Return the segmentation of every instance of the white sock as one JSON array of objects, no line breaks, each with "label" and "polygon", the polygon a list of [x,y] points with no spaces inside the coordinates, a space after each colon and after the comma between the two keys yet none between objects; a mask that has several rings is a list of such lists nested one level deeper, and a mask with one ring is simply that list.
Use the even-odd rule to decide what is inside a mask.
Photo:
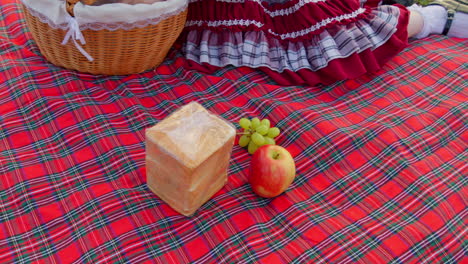
[{"label": "white sock", "polygon": [[451,26],[449,31],[446,36],[461,38],[468,38],[468,13],[456,12]]},{"label": "white sock", "polygon": [[442,34],[447,18],[447,12],[445,8],[441,6],[437,5],[432,5],[424,7],[414,4],[407,8],[411,11],[415,11],[421,14],[423,18],[424,24],[422,30],[417,34],[413,37],[419,39],[424,38],[432,34]]}]

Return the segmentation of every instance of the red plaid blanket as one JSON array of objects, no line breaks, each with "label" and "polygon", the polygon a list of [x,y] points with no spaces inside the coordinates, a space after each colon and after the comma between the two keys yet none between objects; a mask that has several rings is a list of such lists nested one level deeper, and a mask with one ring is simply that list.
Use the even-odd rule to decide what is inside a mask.
[{"label": "red plaid blanket", "polygon": [[[185,69],[186,62],[178,50],[172,50],[163,65],[146,73],[128,76],[95,76],[62,69],[50,64],[42,58],[27,29],[17,1],[0,0],[0,263],[323,263],[467,263],[467,131],[467,41],[439,36],[413,42],[410,47],[387,64],[382,72],[327,86],[307,87],[280,87],[260,72],[249,69],[226,68],[209,75]],[[241,117],[254,116],[267,117],[284,131],[277,141],[294,155],[297,167],[297,178],[287,192],[275,199],[263,199],[254,194],[247,183],[250,155],[237,145],[233,150],[227,185],[190,218],[179,215],[152,193],[145,184],[145,160],[144,131],[190,100],[197,102],[234,123]]]}]

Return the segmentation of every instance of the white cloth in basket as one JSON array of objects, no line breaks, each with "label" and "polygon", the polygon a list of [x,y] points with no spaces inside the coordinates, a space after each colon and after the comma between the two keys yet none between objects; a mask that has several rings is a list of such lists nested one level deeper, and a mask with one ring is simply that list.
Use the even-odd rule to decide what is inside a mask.
[{"label": "white cloth in basket", "polygon": [[[140,4],[132,5],[116,3],[99,6],[93,6],[85,5],[80,2],[76,3],[74,10],[74,16],[81,30],[87,29],[96,30],[100,30],[104,29],[111,30],[117,30],[121,29],[128,30],[138,27],[145,27],[149,25],[154,25],[171,16],[176,15],[186,9],[188,4],[188,0],[167,0],[150,4]],[[69,29],[67,17],[69,16],[66,10],[66,4],[64,0],[21,0],[32,15],[38,17],[42,22],[47,23],[53,28],[60,28],[65,30]]]}]

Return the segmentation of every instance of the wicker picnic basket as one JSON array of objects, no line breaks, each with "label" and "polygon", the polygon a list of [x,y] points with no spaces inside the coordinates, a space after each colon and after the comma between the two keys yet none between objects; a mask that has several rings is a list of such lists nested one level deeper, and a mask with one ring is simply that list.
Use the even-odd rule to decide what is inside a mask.
[{"label": "wicker picnic basket", "polygon": [[[143,27],[135,27],[129,30],[123,29],[112,30],[104,29],[98,30],[86,29],[81,31],[87,43],[81,46],[93,59],[92,61],[86,58],[73,42],[62,43],[68,31],[60,28],[53,28],[40,17],[25,7],[25,18],[30,31],[40,51],[46,59],[55,65],[88,73],[110,75],[124,75],[142,72],[160,65],[170,49],[182,31],[186,20],[187,12],[186,5],[183,11],[164,19],[156,24],[150,24]],[[74,6],[79,0],[66,0],[66,11],[73,17]]]}]

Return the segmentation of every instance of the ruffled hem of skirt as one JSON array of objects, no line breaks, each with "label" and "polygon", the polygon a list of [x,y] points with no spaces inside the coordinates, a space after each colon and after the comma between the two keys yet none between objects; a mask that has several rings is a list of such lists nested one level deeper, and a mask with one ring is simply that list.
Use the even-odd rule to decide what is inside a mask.
[{"label": "ruffled hem of skirt", "polygon": [[398,5],[392,6],[380,6],[374,9],[366,17],[347,25],[338,25],[334,28],[326,30],[306,41],[296,42],[283,42],[257,31],[239,32],[225,31],[223,32],[188,30],[183,48],[186,58],[191,61],[190,67],[200,70],[213,70],[217,67],[228,66],[259,68],[266,72],[276,80],[283,84],[293,84],[304,83],[312,85],[319,83],[329,83],[339,80],[354,78],[367,72],[373,72],[379,70],[386,62],[404,49],[407,45],[407,27],[409,14],[405,7]]}]

